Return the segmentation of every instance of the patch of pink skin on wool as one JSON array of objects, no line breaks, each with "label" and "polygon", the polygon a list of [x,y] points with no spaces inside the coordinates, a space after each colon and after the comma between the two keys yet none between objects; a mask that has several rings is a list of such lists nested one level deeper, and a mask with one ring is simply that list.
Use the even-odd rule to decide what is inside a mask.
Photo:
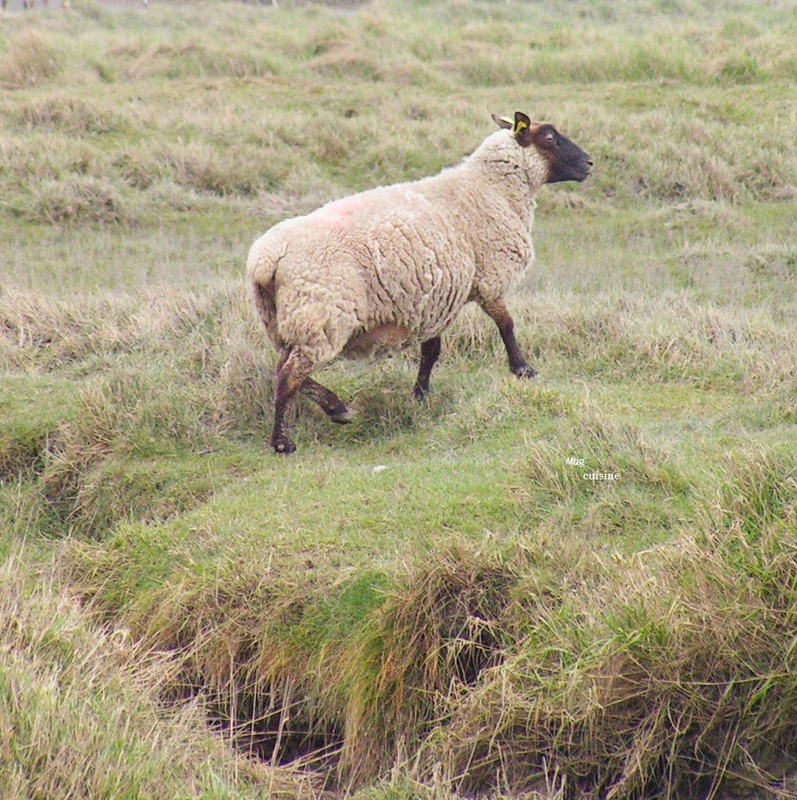
[{"label": "patch of pink skin on wool", "polygon": [[368,203],[360,198],[354,197],[347,197],[324,206],[309,215],[311,219],[317,223],[326,227],[335,228],[345,227],[351,216],[357,211],[362,208],[367,207]]}]

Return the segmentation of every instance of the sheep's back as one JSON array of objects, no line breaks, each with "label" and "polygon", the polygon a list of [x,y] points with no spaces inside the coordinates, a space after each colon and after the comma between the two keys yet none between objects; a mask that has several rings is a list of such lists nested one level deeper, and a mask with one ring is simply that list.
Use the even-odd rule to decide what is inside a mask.
[{"label": "sheep's back", "polygon": [[411,184],[381,188],[333,202],[302,218],[287,221],[272,229],[282,244],[273,248],[281,254],[275,276],[279,306],[294,309],[310,301],[337,307],[334,314],[342,329],[353,325],[356,333],[391,324],[408,330],[406,345],[438,334],[450,324],[470,294],[474,271],[473,250],[456,219],[441,204],[433,202]]}]

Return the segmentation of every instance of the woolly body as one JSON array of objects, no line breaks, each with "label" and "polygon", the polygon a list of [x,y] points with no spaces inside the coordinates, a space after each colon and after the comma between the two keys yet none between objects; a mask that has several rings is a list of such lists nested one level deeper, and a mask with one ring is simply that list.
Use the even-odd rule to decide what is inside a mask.
[{"label": "woolly body", "polygon": [[502,129],[492,134],[466,160],[434,177],[373,189],[330,203],[305,216],[289,219],[274,226],[251,246],[247,267],[258,313],[272,341],[280,353],[272,444],[277,452],[293,452],[284,412],[298,389],[316,401],[335,422],[348,422],[348,410],[333,393],[308,378],[311,373],[336,357],[369,357],[421,343],[422,362],[414,393],[420,398],[427,393],[429,376],[440,351],[440,336],[467,302],[476,301],[497,324],[507,350],[511,370],[519,376],[533,377],[514,340],[513,323],[501,299],[534,259],[531,233],[537,192],[545,182],[585,179],[591,163],[583,152],[548,125],[532,126],[527,117],[517,112],[514,123],[494,116]]},{"label": "woolly body", "polygon": [[506,130],[496,131],[463,163],[432,178],[373,189],[327,204],[313,213],[279,223],[257,240],[249,253],[248,268],[261,318],[276,347],[299,346],[318,367],[340,354],[352,357],[374,355],[415,344],[442,333],[469,299],[484,302],[503,296],[534,258],[531,234],[536,193],[548,169],[540,157],[528,159]]}]

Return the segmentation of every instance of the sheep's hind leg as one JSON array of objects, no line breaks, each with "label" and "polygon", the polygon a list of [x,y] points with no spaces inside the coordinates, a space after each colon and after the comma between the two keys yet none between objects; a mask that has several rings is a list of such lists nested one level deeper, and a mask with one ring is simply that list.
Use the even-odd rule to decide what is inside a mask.
[{"label": "sheep's hind leg", "polygon": [[440,355],[441,349],[441,338],[438,336],[422,342],[421,347],[421,360],[418,375],[413,390],[413,394],[416,399],[421,400],[428,394],[430,376],[433,368]]},{"label": "sheep's hind leg", "polygon": [[296,448],[289,434],[288,415],[292,401],[296,393],[302,386],[313,369],[313,364],[310,359],[299,350],[287,350],[282,353],[277,365],[277,372],[274,423],[271,436],[271,445],[276,453],[288,455],[295,452]]},{"label": "sheep's hind leg", "polygon": [[349,409],[346,406],[338,397],[335,393],[308,377],[304,382],[300,389],[301,393],[318,404],[323,411],[325,412],[332,422],[339,424],[346,424],[351,421]]},{"label": "sheep's hind leg", "polygon": [[501,297],[492,301],[481,304],[482,309],[497,325],[508,356],[510,371],[517,376],[525,378],[533,378],[536,374],[535,370],[527,363],[518,346],[514,333],[514,323]]}]

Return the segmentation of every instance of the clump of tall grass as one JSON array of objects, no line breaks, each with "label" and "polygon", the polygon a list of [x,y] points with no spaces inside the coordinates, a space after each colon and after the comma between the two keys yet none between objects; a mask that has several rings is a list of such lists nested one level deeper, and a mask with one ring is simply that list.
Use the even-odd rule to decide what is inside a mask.
[{"label": "clump of tall grass", "polygon": [[33,198],[28,207],[19,209],[18,213],[29,220],[59,225],[84,223],[117,224],[134,222],[135,216],[127,200],[114,184],[109,181],[88,176],[73,175],[68,180],[47,180],[32,184],[30,188]]},{"label": "clump of tall grass", "polygon": [[718,490],[710,505],[712,517],[720,527],[738,530],[747,537],[747,541],[752,545],[770,529],[789,531],[797,529],[797,460],[791,452],[779,447],[766,449],[747,446],[734,452],[726,457]]},{"label": "clump of tall grass", "polygon": [[115,108],[110,108],[92,101],[61,93],[42,98],[37,98],[28,103],[10,105],[6,112],[10,122],[25,129],[44,129],[55,130],[68,135],[100,135],[118,132],[122,129],[130,126],[131,120]]},{"label": "clump of tall grass", "polygon": [[44,86],[58,76],[63,68],[64,55],[49,37],[35,31],[27,31],[15,37],[9,48],[0,58],[0,85],[6,89],[21,89]]},{"label": "clump of tall grass", "polygon": [[[180,568],[158,588],[141,564],[131,563],[130,554],[74,543],[70,548],[73,573],[99,610],[109,614],[153,648],[172,650],[181,668],[167,692],[198,691],[209,699],[220,724],[239,745],[274,763],[290,761],[326,772],[328,782],[361,786],[396,769],[459,794],[542,792],[553,774],[563,799],[587,794],[630,800],[663,788],[684,798],[703,797],[723,787],[754,787],[764,797],[788,796],[793,787],[797,652],[797,544],[790,529],[771,524],[752,545],[738,520],[719,529],[705,516],[704,525],[660,547],[632,555],[591,558],[540,530],[504,553],[452,544],[430,551],[401,578],[372,575],[336,577],[326,569],[303,576],[267,569],[265,555],[202,577]],[[113,594],[117,581],[142,581],[137,597]]]},{"label": "clump of tall grass", "polygon": [[550,607],[535,605],[529,633],[498,666],[484,673],[477,687],[451,697],[449,718],[438,729],[443,751],[430,745],[429,760],[446,764],[453,786],[468,794],[484,792],[498,783],[517,793],[542,786],[547,773],[561,776],[564,796],[639,797],[662,792],[684,797],[711,797],[721,788],[757,792],[759,797],[785,797],[794,791],[797,756],[793,746],[797,723],[792,711],[796,699],[795,664],[797,545],[791,534],[770,529],[752,549],[738,530],[686,536],[661,549],[593,567],[593,578]]},{"label": "clump of tall grass", "polygon": [[[144,49],[124,68],[124,77],[131,81],[141,81],[156,78],[183,80],[193,78],[231,77],[240,79],[260,78],[278,73],[279,67],[268,51],[256,50],[252,48],[219,48],[189,39],[176,44],[156,43]],[[115,49],[116,56],[131,56],[139,47],[123,46]]]},{"label": "clump of tall grass", "polygon": [[15,553],[0,564],[0,792],[5,800],[23,800],[33,795],[59,800],[74,797],[141,797],[176,798],[212,796],[229,800],[258,796],[258,786],[270,784],[278,797],[317,797],[310,778],[286,771],[272,771],[236,757],[221,740],[211,734],[206,727],[206,710],[197,701],[164,708],[159,695],[175,674],[175,661],[166,654],[155,655],[131,640],[124,628],[97,630],[75,600],[57,587],[52,567],[35,567],[30,553]]},{"label": "clump of tall grass", "polygon": [[569,413],[552,443],[544,440],[528,442],[526,455],[519,467],[518,499],[533,519],[553,530],[553,535],[561,535],[570,527],[594,534],[633,537],[655,530],[671,531],[689,510],[690,484],[663,453],[646,441],[640,429],[635,426],[608,421],[593,403],[588,404]]},{"label": "clump of tall grass", "polygon": [[349,778],[357,783],[384,772],[429,730],[440,710],[436,702],[459,687],[475,685],[482,671],[502,661],[508,631],[502,618],[516,577],[513,566],[489,555],[454,545],[448,550],[442,549],[395,587],[380,608],[373,612],[341,656],[341,680],[345,697],[345,739],[341,757]]}]

